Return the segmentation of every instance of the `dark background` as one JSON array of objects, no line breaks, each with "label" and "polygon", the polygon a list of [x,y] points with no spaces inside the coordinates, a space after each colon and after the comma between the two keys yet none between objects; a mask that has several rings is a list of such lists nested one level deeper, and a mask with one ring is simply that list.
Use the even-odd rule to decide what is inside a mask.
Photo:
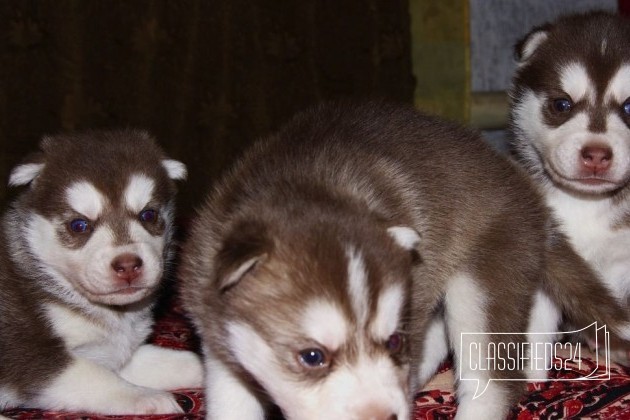
[{"label": "dark background", "polygon": [[170,156],[185,162],[189,169],[189,180],[180,186],[180,210],[186,214],[199,203],[211,184],[247,144],[273,130],[295,112],[320,101],[340,97],[378,97],[413,103],[414,82],[410,55],[410,21],[408,0],[325,0],[309,1],[183,0],[169,1],[55,0],[43,1],[5,0],[0,3],[0,165],[2,177],[0,201],[7,197],[6,182],[10,169],[36,147],[42,135],[87,128],[136,127],[149,129]]}]

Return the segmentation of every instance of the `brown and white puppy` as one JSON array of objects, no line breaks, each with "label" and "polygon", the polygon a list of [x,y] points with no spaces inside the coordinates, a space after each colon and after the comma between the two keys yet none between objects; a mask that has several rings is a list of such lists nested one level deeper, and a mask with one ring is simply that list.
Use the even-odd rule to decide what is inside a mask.
[{"label": "brown and white puppy", "polygon": [[28,185],[28,189],[19,195],[2,217],[0,235],[0,408],[18,406],[115,414],[176,413],[181,410],[171,393],[151,388],[170,389],[201,384],[203,368],[196,354],[142,344],[151,330],[155,294],[171,258],[175,186],[173,180],[185,179],[186,169],[182,163],[166,158],[150,136],[142,131],[123,130],[119,131],[97,131],[43,138],[40,149],[12,171],[9,182],[13,186]]},{"label": "brown and white puppy", "polygon": [[[552,23],[532,30],[518,45],[516,51],[520,63],[513,80],[511,114],[517,156],[539,186],[573,247],[602,278],[601,288],[629,310],[630,299],[630,20],[617,15],[598,12],[563,17]],[[616,355],[619,361],[629,363],[628,354],[624,350]]]},{"label": "brown and white puppy", "polygon": [[[460,381],[458,385],[458,418],[502,418],[523,391],[522,382],[489,380],[493,379],[524,379],[532,373],[524,370],[475,369],[468,361],[488,356],[486,342],[523,343],[524,335],[480,335],[481,345],[473,348],[461,333],[527,332],[538,318],[531,312],[562,292],[545,286],[546,255],[553,250],[561,256],[558,261],[569,261],[572,254],[560,234],[555,234],[541,199],[524,175],[485,145],[476,133],[416,112],[409,107],[380,103],[323,105],[297,116],[275,134],[255,144],[213,190],[195,222],[183,254],[184,301],[201,336],[206,359],[208,419],[263,419],[270,400],[277,404],[288,419],[409,419],[412,395],[433,372],[450,347],[454,351]],[[474,399],[478,381],[487,391]]]}]

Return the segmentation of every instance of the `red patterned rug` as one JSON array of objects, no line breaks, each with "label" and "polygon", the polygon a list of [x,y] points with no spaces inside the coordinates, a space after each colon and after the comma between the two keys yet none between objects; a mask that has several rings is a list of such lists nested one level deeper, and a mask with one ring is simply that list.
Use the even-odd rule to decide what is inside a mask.
[{"label": "red patterned rug", "polygon": [[[591,359],[583,358],[581,367],[570,365],[565,369],[552,372],[552,378],[565,380],[527,384],[529,393],[512,412],[510,418],[516,420],[585,418],[594,419],[630,419],[630,370],[612,364],[610,379],[601,381],[578,380],[574,381],[566,380],[581,377],[597,368],[597,364]],[[414,420],[429,419],[449,419],[454,417],[456,410],[455,398],[453,391],[453,372],[450,364],[444,364],[439,373],[415,399]],[[190,326],[186,321],[179,306],[170,304],[164,312],[159,313],[151,341],[159,345],[181,349],[194,349],[197,344]],[[201,389],[184,389],[174,393],[186,414],[176,415],[134,416],[153,420],[182,419],[203,419],[205,411],[203,393]],[[117,419],[126,420],[132,418],[123,416],[98,416],[85,413],[45,412],[38,410],[25,410],[16,409],[4,411],[0,414],[11,419]]]}]

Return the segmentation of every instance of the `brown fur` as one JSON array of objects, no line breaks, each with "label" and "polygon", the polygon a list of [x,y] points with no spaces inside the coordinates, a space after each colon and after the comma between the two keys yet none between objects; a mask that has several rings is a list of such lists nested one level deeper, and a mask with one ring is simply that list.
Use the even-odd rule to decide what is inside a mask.
[{"label": "brown fur", "polygon": [[28,196],[26,205],[46,217],[59,214],[60,210],[68,208],[63,193],[69,184],[79,179],[87,179],[108,197],[117,197],[124,189],[124,184],[131,173],[142,173],[157,181],[155,196],[159,202],[166,202],[175,194],[175,186],[158,162],[165,157],[148,134],[142,131],[126,130],[110,131],[92,131],[45,138],[41,143],[42,152],[31,155],[24,163],[37,163],[45,159],[47,164],[37,180],[37,185]]},{"label": "brown fur", "polygon": [[[235,370],[241,370],[225,343],[225,322],[243,316],[272,342],[275,332],[292,328],[291,308],[299,307],[306,295],[316,292],[343,303],[344,296],[335,297],[344,268],[339,261],[339,244],[358,237],[357,242],[368,249],[374,271],[411,273],[413,280],[406,333],[410,344],[405,353],[413,370],[422,357],[420,347],[426,322],[440,305],[449,279],[460,271],[472,274],[488,297],[488,331],[526,331],[533,293],[542,284],[547,238],[547,211],[527,179],[511,164],[494,153],[473,131],[418,113],[409,108],[380,103],[357,105],[347,104],[323,106],[299,115],[274,135],[252,147],[215,188],[199,215],[185,248],[183,270],[185,304],[193,316],[205,346]],[[412,226],[421,236],[416,263],[409,267],[400,251],[393,250],[384,233],[387,226]],[[222,287],[223,278],[241,263],[256,254],[263,256],[244,280],[226,289]],[[523,386],[515,384],[505,386],[520,390],[512,393],[509,402],[515,402]],[[497,373],[493,377],[523,377],[518,373]]]},{"label": "brown fur", "polygon": [[[66,352],[62,340],[52,334],[46,322],[39,314],[41,310],[41,302],[53,300],[48,295],[27,279],[16,269],[6,246],[0,246],[0,285],[0,355],[0,385],[10,384],[20,394],[29,399],[40,386],[49,380],[69,363],[70,357]],[[4,224],[14,222],[6,216],[0,230],[0,238],[5,245],[7,239]]]},{"label": "brown fur", "polygon": [[[70,183],[86,179],[95,185],[113,201],[120,201],[120,194],[124,187],[121,183],[131,173],[143,172],[156,181],[156,199],[164,206],[173,204],[175,185],[161,165],[163,154],[149,135],[142,131],[120,130],[116,131],[97,131],[44,138],[41,144],[41,151],[28,157],[23,163],[45,163],[45,167],[27,189],[21,193],[4,214],[0,230],[0,387],[6,387],[24,401],[28,401],[69,364],[71,357],[61,337],[56,336],[43,313],[45,305],[53,302],[89,317],[89,311],[66,302],[51,292],[51,282],[40,262],[30,252],[24,236],[29,217],[34,213],[49,218],[62,216],[64,221],[76,216],[65,201],[64,191]],[[69,234],[67,224],[62,223],[57,233],[66,247],[75,249],[81,247],[90,237]],[[110,307],[113,312],[137,311],[145,305],[149,311],[154,297],[154,293],[142,301],[125,307]],[[170,219],[167,226],[163,220],[153,226],[146,226],[155,235],[162,235],[166,229],[172,229]],[[163,253],[166,259],[172,251],[168,245]],[[120,242],[125,240],[121,234]]]},{"label": "brown fur", "polygon": [[[625,125],[630,127],[630,118],[623,110],[623,104],[605,97],[611,79],[622,66],[630,63],[630,20],[620,15],[606,12],[591,12],[564,16],[551,23],[533,29],[514,49],[520,64],[514,76],[511,94],[512,103],[511,127],[514,135],[514,148],[517,159],[525,167],[544,193],[550,196],[555,189],[569,191],[572,196],[585,200],[574,205],[587,205],[610,199],[610,211],[599,211],[596,216],[601,223],[609,219],[611,230],[626,230],[630,224],[629,202],[630,184],[625,180],[609,192],[592,194],[574,191],[558,182],[545,167],[545,162],[551,162],[554,151],[539,150],[532,143],[541,136],[529,134],[525,121],[519,121],[517,109],[524,100],[525,93],[531,90],[546,99],[542,111],[542,121],[549,130],[556,129],[577,116],[588,118],[588,126],[582,135],[594,137],[599,134],[606,134],[606,117],[615,113]],[[559,232],[550,244],[547,289],[552,294],[559,296],[558,304],[572,327],[582,328],[596,321],[613,329],[613,340],[617,341],[629,318],[627,296],[614,296],[605,285],[607,279],[598,280],[600,267],[607,266],[603,261],[591,265],[570,250],[569,240]],[[576,100],[561,90],[561,73],[563,68],[570,63],[577,63],[585,68],[595,93],[594,104],[585,97],[574,103],[570,112],[558,112],[553,109],[553,101],[560,98]],[[546,37],[529,56],[525,56],[527,45],[543,33]],[[608,242],[611,255],[619,245],[612,241]],[[576,232],[566,232],[568,237],[582,236],[577,228]],[[553,230],[562,230],[566,220],[557,220],[560,227]],[[591,221],[583,220],[584,226],[589,226]],[[575,143],[576,153],[580,147]]]},{"label": "brown fur", "polygon": [[[622,119],[628,118],[618,111],[619,104],[604,103],[603,96],[609,80],[619,67],[630,60],[630,52],[627,47],[630,36],[629,20],[625,17],[604,12],[592,12],[562,17],[555,22],[534,29],[515,46],[516,59],[522,60],[525,46],[532,36],[543,31],[549,36],[531,59],[527,58],[526,64],[518,69],[513,82],[515,90],[510,94],[517,102],[522,93],[518,87],[526,86],[540,93],[549,93],[550,98],[561,98],[566,96],[565,92],[559,91],[559,67],[555,63],[564,64],[575,62],[584,63],[589,74],[594,79],[601,116],[604,110],[614,109]],[[573,114],[555,114],[550,107],[545,113],[545,123],[551,126],[560,126]],[[592,122],[594,131],[600,131],[604,122],[595,117]],[[606,39],[606,54],[602,58],[601,49],[601,39]],[[584,103],[576,103],[575,112],[587,105]]]}]

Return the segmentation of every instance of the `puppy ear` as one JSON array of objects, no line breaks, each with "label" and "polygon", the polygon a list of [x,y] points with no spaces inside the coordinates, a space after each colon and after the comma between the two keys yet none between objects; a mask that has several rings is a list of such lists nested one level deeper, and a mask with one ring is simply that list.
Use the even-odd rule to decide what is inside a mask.
[{"label": "puppy ear", "polygon": [[12,187],[26,185],[34,181],[42,171],[45,165],[44,162],[44,157],[42,153],[35,153],[26,158],[22,163],[13,168],[10,174],[8,185]]},{"label": "puppy ear", "polygon": [[271,250],[271,242],[268,238],[265,226],[261,223],[253,221],[243,221],[235,226],[224,241],[222,247],[218,253],[216,259],[217,280],[220,290],[224,291],[230,287],[234,286],[249,274],[253,272],[258,264],[264,261]]},{"label": "puppy ear", "polygon": [[548,30],[550,29],[550,25],[547,25],[538,27],[533,30],[516,44],[514,50],[515,59],[519,64],[523,64],[528,61],[540,46],[548,38]]},{"label": "puppy ear", "polygon": [[161,163],[167,172],[170,179],[177,180],[185,180],[187,176],[187,169],[184,163],[171,159],[163,159]]},{"label": "puppy ear", "polygon": [[397,244],[401,246],[403,249],[411,251],[416,249],[420,242],[420,235],[416,230],[409,227],[403,226],[395,226],[387,229],[387,231]]}]

